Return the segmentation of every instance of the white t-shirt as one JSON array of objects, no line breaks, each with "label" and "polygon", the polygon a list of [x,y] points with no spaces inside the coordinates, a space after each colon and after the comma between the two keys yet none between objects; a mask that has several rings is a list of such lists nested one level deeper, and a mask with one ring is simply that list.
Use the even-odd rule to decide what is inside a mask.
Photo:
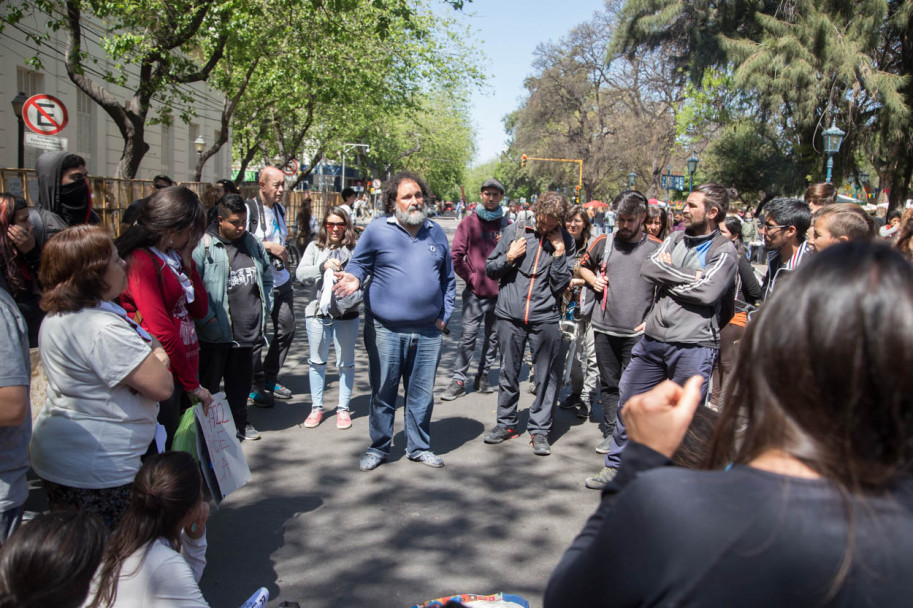
[{"label": "white t-shirt", "polygon": [[40,477],[59,484],[82,489],[104,489],[131,483],[153,438],[159,405],[124,384],[123,380],[142,363],[151,352],[150,347],[124,319],[114,313],[91,307],[72,313],[53,314],[45,317],[39,332],[40,354],[48,382],[48,396],[46,405],[36,420],[30,448],[32,467]]},{"label": "white t-shirt", "polygon": [[[210,608],[199,588],[198,583],[206,564],[205,556],[207,544],[205,535],[197,540],[191,539],[181,531],[182,553],[175,552],[164,538],[160,538],[136,551],[124,561],[118,581],[116,598],[112,608]],[[96,587],[94,583],[85,605],[89,605],[94,598]]]}]

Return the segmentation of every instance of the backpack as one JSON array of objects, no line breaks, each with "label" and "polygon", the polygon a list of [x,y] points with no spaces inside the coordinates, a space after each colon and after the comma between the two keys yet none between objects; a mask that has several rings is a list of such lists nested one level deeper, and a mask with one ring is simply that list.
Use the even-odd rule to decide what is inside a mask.
[{"label": "backpack", "polygon": [[[258,197],[254,197],[246,201],[248,220],[248,232],[255,234],[261,222],[265,222],[265,214],[263,210],[263,206]],[[285,218],[285,209],[283,205],[277,202],[274,206],[283,222],[287,225]]]}]

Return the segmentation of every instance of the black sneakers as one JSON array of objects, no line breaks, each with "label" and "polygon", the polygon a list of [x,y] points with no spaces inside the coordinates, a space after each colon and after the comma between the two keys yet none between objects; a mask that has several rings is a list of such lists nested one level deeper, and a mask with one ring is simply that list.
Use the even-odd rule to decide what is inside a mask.
[{"label": "black sneakers", "polygon": [[532,436],[531,445],[535,455],[543,456],[551,454],[550,444],[549,443],[546,435],[542,434],[537,434]]},{"label": "black sneakers", "polygon": [[478,393],[488,394],[494,392],[494,390],[491,386],[489,382],[487,374],[476,376],[474,384],[474,388]]},{"label": "black sneakers", "polygon": [[487,444],[498,444],[504,441],[518,437],[519,435],[516,429],[496,426],[482,439]]},{"label": "black sneakers", "polygon": [[579,393],[571,393],[559,403],[558,407],[562,409],[575,409],[584,404]]},{"label": "black sneakers", "polygon": [[456,380],[452,380],[452,382],[441,396],[441,399],[445,401],[451,401],[465,394],[464,384]]}]

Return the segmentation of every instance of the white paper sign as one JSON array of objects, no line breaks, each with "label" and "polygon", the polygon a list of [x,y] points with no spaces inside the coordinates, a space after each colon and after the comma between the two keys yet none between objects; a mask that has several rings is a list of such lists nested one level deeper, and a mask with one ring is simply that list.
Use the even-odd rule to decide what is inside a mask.
[{"label": "white paper sign", "polygon": [[204,475],[211,476],[218,486],[217,490],[209,484],[214,497],[223,498],[250,481],[251,474],[239,441],[236,436],[236,429],[228,402],[223,391],[215,395],[208,415],[204,415],[201,404],[194,405],[195,415],[199,425],[198,441],[201,435],[206,446],[212,467],[211,472],[203,461]]}]

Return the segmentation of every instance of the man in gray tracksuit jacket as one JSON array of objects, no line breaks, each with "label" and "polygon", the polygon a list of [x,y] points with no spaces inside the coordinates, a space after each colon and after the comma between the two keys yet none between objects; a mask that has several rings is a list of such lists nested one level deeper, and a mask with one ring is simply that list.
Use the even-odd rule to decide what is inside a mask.
[{"label": "man in gray tracksuit jacket", "polygon": [[606,475],[619,468],[627,437],[622,415],[624,405],[630,397],[648,391],[667,378],[682,386],[690,376],[701,375],[704,379],[702,397],[706,397],[707,388],[719,347],[719,330],[728,321],[725,303],[734,301],[734,280],[737,269],[737,252],[731,242],[720,234],[717,225],[726,215],[729,203],[726,189],[717,184],[705,184],[694,189],[687,199],[684,210],[686,230],[672,233],[658,250],[645,261],[641,270],[642,276],[657,286],[657,298],[647,318],[644,337],[632,350],[632,360],[623,374],[619,388],[619,414],[610,450],[606,457]]},{"label": "man in gray tracksuit jacket", "polygon": [[574,240],[563,226],[569,210],[567,201],[556,191],[541,194],[533,208],[537,224],[518,222],[507,227],[486,262],[485,270],[488,277],[500,280],[495,312],[499,343],[502,353],[498,401],[497,424],[484,438],[485,443],[496,444],[518,436],[519,373],[527,341],[529,340],[534,369],[549,371],[536,374],[536,398],[531,406],[528,426],[534,453],[538,455],[549,455],[550,448],[547,438],[551,427],[552,409],[558,388],[560,371],[558,361],[561,338],[559,327],[561,297],[571,280],[575,248]]}]

